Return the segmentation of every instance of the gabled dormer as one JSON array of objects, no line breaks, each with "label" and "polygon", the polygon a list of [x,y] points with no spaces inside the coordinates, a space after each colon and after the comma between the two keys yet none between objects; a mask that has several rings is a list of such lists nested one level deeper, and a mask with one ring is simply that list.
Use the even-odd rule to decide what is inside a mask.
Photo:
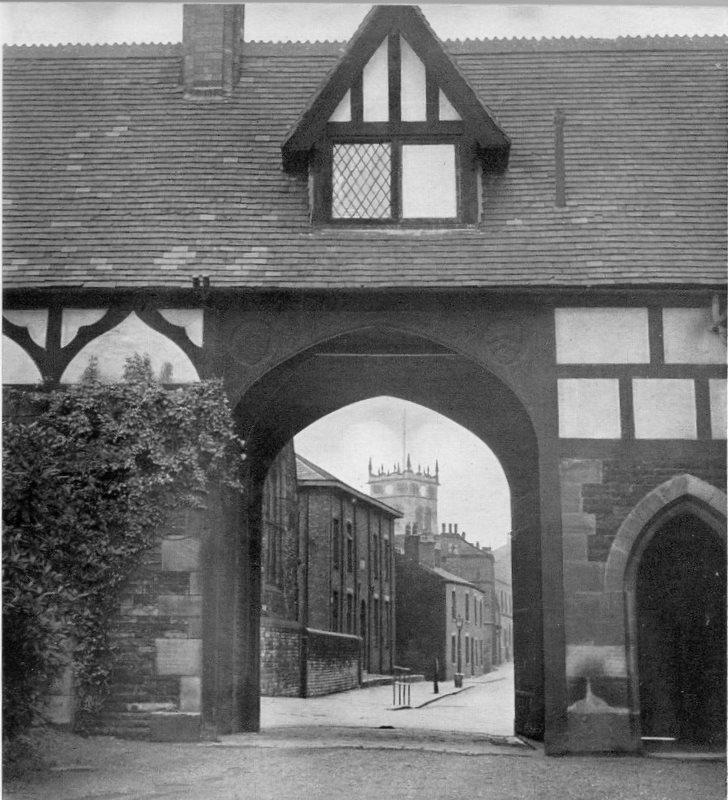
[{"label": "gabled dormer", "polygon": [[450,58],[416,6],[376,6],[369,14],[352,38],[341,60],[307,107],[282,146],[284,168],[292,171],[308,166],[312,187],[312,219],[317,222],[336,224],[346,223],[391,225],[472,223],[477,221],[480,171],[505,169],[510,142]]}]

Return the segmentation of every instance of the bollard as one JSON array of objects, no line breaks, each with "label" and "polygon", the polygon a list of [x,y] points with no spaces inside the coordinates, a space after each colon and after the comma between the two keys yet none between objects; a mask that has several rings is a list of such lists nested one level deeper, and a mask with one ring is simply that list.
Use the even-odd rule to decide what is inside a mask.
[{"label": "bollard", "polygon": [[434,668],[433,691],[434,695],[439,693],[438,679],[439,663],[437,656],[434,660]]}]

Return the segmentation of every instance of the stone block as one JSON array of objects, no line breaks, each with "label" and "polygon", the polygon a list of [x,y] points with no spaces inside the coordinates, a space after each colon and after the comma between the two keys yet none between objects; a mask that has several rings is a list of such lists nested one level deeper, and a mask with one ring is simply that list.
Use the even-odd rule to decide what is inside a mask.
[{"label": "stone block", "polygon": [[200,541],[196,538],[168,538],[162,540],[161,548],[162,566],[162,571],[185,571],[190,572],[199,570],[199,559]]},{"label": "stone block", "polygon": [[587,674],[598,674],[602,676],[614,678],[623,678],[627,676],[626,652],[624,646],[612,645],[567,644],[566,651],[566,666],[567,676],[571,678],[583,676]]},{"label": "stone block", "polygon": [[584,591],[589,592],[593,591],[602,592],[604,583],[604,568],[603,564],[596,562],[567,562],[564,563],[564,589],[567,594],[573,594],[577,592]]},{"label": "stone block", "polygon": [[587,540],[585,536],[580,534],[570,535],[565,533],[562,538],[563,555],[564,561],[575,562],[586,562],[588,558],[587,553]]},{"label": "stone block", "polygon": [[183,675],[190,676],[199,675],[201,671],[201,639],[164,638],[155,640],[156,656],[156,667],[159,675]]},{"label": "stone block", "polygon": [[179,710],[185,712],[201,712],[201,678],[196,676],[184,676],[180,678],[180,691]]},{"label": "stone block", "polygon": [[568,712],[568,750],[572,753],[601,752],[639,752],[641,744],[635,732],[635,726],[629,713],[605,713],[577,714]]},{"label": "stone block", "polygon": [[150,740],[158,742],[195,742],[200,740],[201,734],[201,714],[197,713],[171,712],[157,712],[149,715]]},{"label": "stone block", "polygon": [[581,484],[575,483],[571,483],[562,481],[561,488],[561,507],[562,513],[578,513],[582,511],[582,497]]},{"label": "stone block", "polygon": [[159,598],[159,610],[162,615],[177,617],[197,617],[201,616],[202,610],[202,600],[201,595],[161,595]]},{"label": "stone block", "polygon": [[580,484],[601,484],[603,479],[603,462],[599,459],[561,459],[560,466],[560,474],[562,483]]},{"label": "stone block", "polygon": [[565,534],[581,534],[585,536],[593,535],[596,531],[596,518],[594,514],[578,513],[564,513],[562,516],[562,529]]}]

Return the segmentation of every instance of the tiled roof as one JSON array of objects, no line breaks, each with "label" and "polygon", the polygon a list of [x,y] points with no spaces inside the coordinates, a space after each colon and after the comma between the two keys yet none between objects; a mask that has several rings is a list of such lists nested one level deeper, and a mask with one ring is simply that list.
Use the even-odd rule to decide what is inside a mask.
[{"label": "tiled roof", "polygon": [[[310,226],[306,180],[282,171],[280,147],[285,135],[344,48],[341,43],[249,44],[242,77],[232,99],[207,102],[184,100],[180,85],[181,51],[178,45],[7,47],[4,72],[4,287],[190,288],[193,275],[210,275],[212,289],[443,288],[488,288],[677,285],[715,286],[725,282],[725,207],[726,37],[446,42],[453,59],[513,143],[506,175],[485,182],[483,222],[476,227],[442,230],[348,229]],[[559,107],[565,114],[566,208],[554,204],[554,112]]]},{"label": "tiled roof", "polygon": [[395,509],[365,494],[345,483],[332,474],[297,453],[296,460],[297,481],[300,489],[309,486],[324,486],[336,489],[352,495],[358,499],[385,512],[393,517],[402,517],[401,513]]},{"label": "tiled roof", "polygon": [[471,587],[479,591],[478,587],[465,579],[440,567],[430,566],[420,563],[419,566],[423,569],[435,575],[442,580],[447,582]]}]

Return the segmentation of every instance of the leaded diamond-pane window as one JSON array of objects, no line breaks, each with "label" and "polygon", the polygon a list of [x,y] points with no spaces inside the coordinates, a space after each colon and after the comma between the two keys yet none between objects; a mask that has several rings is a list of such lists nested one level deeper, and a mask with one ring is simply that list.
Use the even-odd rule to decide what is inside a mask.
[{"label": "leaded diamond-pane window", "polygon": [[335,144],[333,148],[332,177],[332,199],[331,214],[333,219],[390,219],[392,215],[391,204],[391,145],[387,143],[364,143],[360,144]]}]

